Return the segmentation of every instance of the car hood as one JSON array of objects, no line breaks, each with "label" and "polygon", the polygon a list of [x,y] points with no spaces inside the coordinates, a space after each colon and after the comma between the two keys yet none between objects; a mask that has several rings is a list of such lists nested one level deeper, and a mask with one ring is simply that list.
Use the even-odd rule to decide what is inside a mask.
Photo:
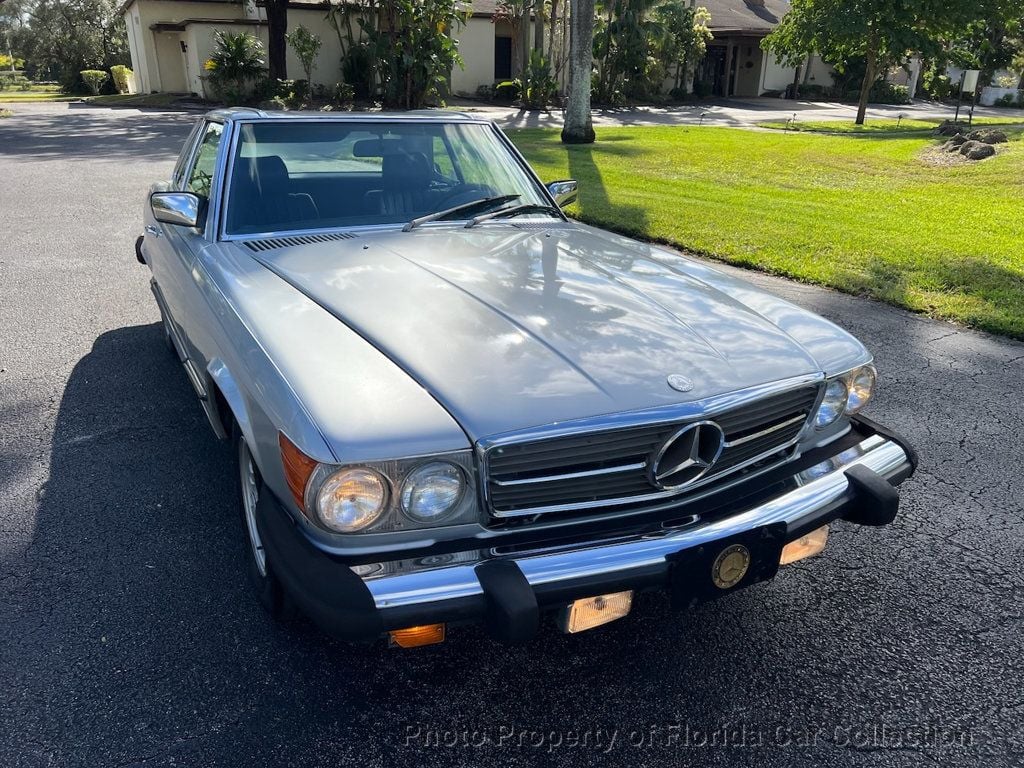
[{"label": "car hood", "polygon": [[[428,391],[453,416],[472,439],[562,421],[684,402],[822,370],[822,365],[805,343],[769,315],[784,307],[788,325],[803,329],[802,336],[849,339],[855,353],[862,349],[850,337],[822,319],[778,300],[756,309],[757,299],[766,295],[737,280],[756,300],[748,302],[707,276],[727,277],[677,255],[572,223],[536,228],[505,223],[468,228],[448,226],[366,233],[350,239],[294,245],[252,252],[261,263],[366,339]],[[683,393],[668,386],[669,375],[686,377],[693,388]]]}]

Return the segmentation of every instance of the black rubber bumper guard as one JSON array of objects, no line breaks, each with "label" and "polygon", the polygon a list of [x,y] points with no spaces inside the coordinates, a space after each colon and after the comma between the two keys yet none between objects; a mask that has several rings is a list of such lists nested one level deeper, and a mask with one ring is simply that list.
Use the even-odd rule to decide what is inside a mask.
[{"label": "black rubber bumper guard", "polygon": [[[542,612],[582,597],[625,590],[658,587],[673,589],[681,580],[683,558],[669,558],[662,564],[629,570],[626,574],[601,574],[584,579],[532,586],[513,559],[495,559],[482,562],[474,568],[483,594],[450,599],[437,604],[378,609],[364,581],[347,566],[313,547],[272,493],[262,493],[257,508],[258,523],[270,566],[298,607],[329,635],[348,641],[372,640],[388,630],[431,623],[481,621],[494,639],[508,645],[524,644],[536,634]],[[896,443],[907,453],[908,465],[887,479],[861,464],[844,471],[851,487],[848,495],[797,526],[775,528],[770,534],[776,548],[838,518],[862,525],[881,526],[893,522],[899,508],[899,496],[895,486],[915,472],[919,457],[900,436],[861,416],[855,422],[861,438],[878,434]],[[752,574],[729,592],[775,576],[778,560],[773,566]],[[674,604],[690,604],[692,600],[677,599],[673,593]]]}]

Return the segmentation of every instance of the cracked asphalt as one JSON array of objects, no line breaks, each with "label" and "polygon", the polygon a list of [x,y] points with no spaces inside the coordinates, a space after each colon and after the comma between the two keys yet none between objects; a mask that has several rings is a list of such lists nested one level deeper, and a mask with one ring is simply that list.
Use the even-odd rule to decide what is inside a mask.
[{"label": "cracked asphalt", "polygon": [[902,513],[893,527],[876,530],[837,525],[824,556],[784,569],[775,581],[685,613],[673,613],[660,595],[642,594],[629,618],[584,636],[563,636],[548,625],[528,648],[504,650],[475,628],[455,628],[444,645],[410,652],[350,647],[328,640],[308,625],[274,626],[246,591],[242,527],[232,505],[228,452],[209,432],[183,373],[164,349],[145,269],[133,260],[143,196],[150,182],[167,174],[193,116],[68,105],[15,105],[15,117],[0,121],[0,766],[360,766],[537,765],[551,756],[564,764],[821,766],[1024,765],[1022,586],[1024,408],[1020,406],[1024,345],[939,323],[873,302],[751,273],[749,278],[852,329],[875,353],[882,385],[871,415],[905,434],[921,452],[922,468],[902,489]]}]

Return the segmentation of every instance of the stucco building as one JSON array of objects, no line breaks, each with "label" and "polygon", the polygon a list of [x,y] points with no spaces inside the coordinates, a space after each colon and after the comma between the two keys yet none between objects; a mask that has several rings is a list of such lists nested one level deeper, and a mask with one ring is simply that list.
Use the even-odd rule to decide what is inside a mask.
[{"label": "stucco building", "polygon": [[[203,64],[213,54],[215,30],[226,29],[254,34],[267,43],[266,14],[255,2],[234,0],[126,0],[121,10],[125,18],[137,91],[207,94]],[[772,56],[760,50],[760,40],[775,26],[789,7],[788,0],[695,0],[711,11],[714,38],[695,76],[711,86],[712,95],[745,97],[783,90],[794,78],[794,70],[778,66]],[[471,17],[455,34],[465,66],[453,68],[449,89],[455,95],[474,95],[480,85],[491,85],[511,76],[512,25],[498,13],[499,0],[471,0]],[[313,73],[313,82],[331,86],[340,79],[341,42],[329,23],[323,0],[293,0],[288,4],[289,27],[306,26],[323,41]],[[820,77],[829,85],[827,67],[814,58],[809,76],[812,81]],[[288,71],[294,77],[303,70],[289,47]]]}]

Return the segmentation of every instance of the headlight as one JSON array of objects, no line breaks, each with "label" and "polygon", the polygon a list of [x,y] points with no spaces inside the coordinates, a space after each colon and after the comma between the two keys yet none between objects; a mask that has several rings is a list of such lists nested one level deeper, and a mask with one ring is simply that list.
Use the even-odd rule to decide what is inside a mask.
[{"label": "headlight", "polygon": [[376,521],[387,507],[387,487],[382,477],[370,468],[357,468],[341,470],[328,477],[319,490],[316,500],[316,511],[321,523],[331,530],[342,533],[350,533],[364,529]]},{"label": "headlight", "polygon": [[843,413],[846,407],[848,398],[848,391],[846,381],[841,378],[831,380],[827,383],[823,400],[819,406],[815,419],[815,427],[820,428],[828,426],[837,420]]},{"label": "headlight", "polygon": [[847,403],[845,409],[847,414],[855,414],[865,407],[871,398],[876,380],[876,372],[873,366],[867,365],[852,372],[849,379],[849,391]]},{"label": "headlight", "polygon": [[417,522],[432,523],[442,519],[455,508],[463,494],[465,483],[462,471],[456,465],[446,462],[432,462],[418,467],[409,474],[403,484],[400,495],[401,507],[405,514]]}]

